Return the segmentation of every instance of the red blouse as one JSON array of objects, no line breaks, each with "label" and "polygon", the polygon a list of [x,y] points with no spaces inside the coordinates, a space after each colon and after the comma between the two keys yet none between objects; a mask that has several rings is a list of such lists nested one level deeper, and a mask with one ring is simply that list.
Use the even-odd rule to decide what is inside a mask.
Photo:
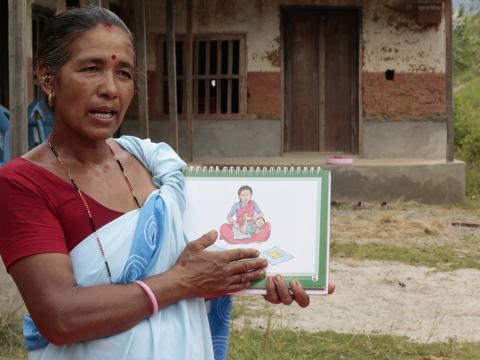
[{"label": "red blouse", "polygon": [[[23,158],[16,158],[0,169],[0,255],[7,269],[13,262],[24,257],[44,253],[61,253],[68,254],[75,246],[93,232],[87,214],[79,196],[72,185],[42,167]],[[99,228],[124,214],[107,208],[86,194],[84,194],[95,221],[95,225]]]}]

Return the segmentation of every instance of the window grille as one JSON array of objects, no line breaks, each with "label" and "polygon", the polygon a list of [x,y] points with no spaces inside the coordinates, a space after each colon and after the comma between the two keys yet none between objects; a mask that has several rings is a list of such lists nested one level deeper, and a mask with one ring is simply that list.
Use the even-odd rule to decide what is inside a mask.
[{"label": "window grille", "polygon": [[[245,79],[245,36],[241,34],[230,35],[225,34],[195,36],[193,44],[193,111],[195,118],[230,118],[245,114],[245,96],[246,92]],[[159,35],[156,44],[156,95],[154,100],[156,116],[167,117],[169,112],[168,98],[167,47],[164,35]],[[184,57],[185,51],[184,37],[177,37],[176,44],[177,104],[177,110],[181,119],[185,112],[185,61]]]}]

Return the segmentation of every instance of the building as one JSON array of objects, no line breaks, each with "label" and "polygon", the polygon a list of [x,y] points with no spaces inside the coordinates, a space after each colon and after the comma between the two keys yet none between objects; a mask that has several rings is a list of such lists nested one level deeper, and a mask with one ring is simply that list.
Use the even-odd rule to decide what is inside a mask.
[{"label": "building", "polygon": [[[333,176],[333,199],[339,201],[389,201],[400,199],[434,203],[463,201],[464,192],[464,164],[453,160],[453,136],[451,66],[451,0],[207,0],[157,1],[109,0],[101,3],[120,15],[137,35],[137,54],[139,61],[139,91],[121,131],[169,142],[188,160],[201,165],[322,166],[331,168]],[[26,25],[25,44],[27,91],[28,101],[35,97],[35,82],[31,66],[38,33],[47,16],[68,6],[83,5],[89,1],[25,0],[25,10],[13,10],[11,0],[9,12],[24,11]],[[7,75],[19,73],[5,66],[5,52],[1,53],[0,102],[6,103]],[[325,160],[334,155],[353,158],[353,166],[325,166]],[[6,46],[5,21],[1,21],[3,50]],[[5,20],[7,1],[2,1],[1,17]]]}]

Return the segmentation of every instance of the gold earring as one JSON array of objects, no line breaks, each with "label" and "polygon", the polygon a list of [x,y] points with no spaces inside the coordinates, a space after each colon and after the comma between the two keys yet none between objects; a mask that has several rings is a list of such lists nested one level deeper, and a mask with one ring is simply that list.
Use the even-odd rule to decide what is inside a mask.
[{"label": "gold earring", "polygon": [[52,84],[53,76],[50,74],[47,74],[43,75],[41,80],[43,85],[46,87],[48,87],[52,86]]},{"label": "gold earring", "polygon": [[47,98],[47,105],[51,108],[53,108],[55,101],[55,96],[53,92],[49,92],[51,93],[48,93]]},{"label": "gold earring", "polygon": [[[44,74],[41,78],[41,82],[43,86],[49,90],[52,90],[53,77],[52,74]],[[51,108],[53,108],[55,100],[55,96],[53,91],[50,91],[47,95],[47,105]]]}]

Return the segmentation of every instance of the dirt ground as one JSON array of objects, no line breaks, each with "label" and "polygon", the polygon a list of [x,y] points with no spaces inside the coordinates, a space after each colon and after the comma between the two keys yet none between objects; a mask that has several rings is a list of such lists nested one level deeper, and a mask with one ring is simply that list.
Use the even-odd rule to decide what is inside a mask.
[{"label": "dirt ground", "polygon": [[[300,309],[297,305],[277,306],[266,303],[262,298],[249,296],[237,296],[235,300],[240,316],[234,320],[234,327],[249,326],[266,327],[269,314],[273,314],[271,324],[276,328],[302,329],[313,332],[327,330],[343,333],[378,334],[388,334],[406,336],[420,342],[447,341],[450,337],[462,341],[480,341],[480,270],[464,269],[448,272],[439,272],[433,269],[379,261],[361,261],[332,258],[330,278],[337,285],[334,295],[312,297],[311,304],[307,309]],[[332,207],[331,232],[331,242],[345,243],[354,241],[358,243],[376,242],[406,245],[447,245],[466,252],[480,253],[480,225],[480,210],[425,206],[414,204],[399,203],[382,206],[378,204],[363,204],[359,207],[354,204],[338,204]],[[4,314],[12,312],[23,313],[19,297],[10,278],[0,272],[0,312]]]},{"label": "dirt ground", "polygon": [[[334,295],[313,297],[309,308],[301,309],[297,306],[275,306],[255,297],[236,297],[236,304],[243,309],[233,325],[239,327],[246,326],[267,327],[268,314],[272,313],[271,324],[276,328],[302,329],[311,332],[329,330],[342,333],[383,334],[406,336],[418,342],[448,341],[449,337],[461,341],[480,341],[480,270],[464,269],[448,272],[439,272],[434,269],[380,261],[362,261],[332,258],[330,278],[337,286]],[[384,206],[368,204],[359,211],[345,204],[332,209],[332,241],[345,242],[385,242],[392,243],[449,245],[476,252],[480,251],[480,228],[474,226],[480,223],[479,210],[423,206],[415,204],[396,204]],[[463,242],[466,237],[471,240],[467,243]]]}]

